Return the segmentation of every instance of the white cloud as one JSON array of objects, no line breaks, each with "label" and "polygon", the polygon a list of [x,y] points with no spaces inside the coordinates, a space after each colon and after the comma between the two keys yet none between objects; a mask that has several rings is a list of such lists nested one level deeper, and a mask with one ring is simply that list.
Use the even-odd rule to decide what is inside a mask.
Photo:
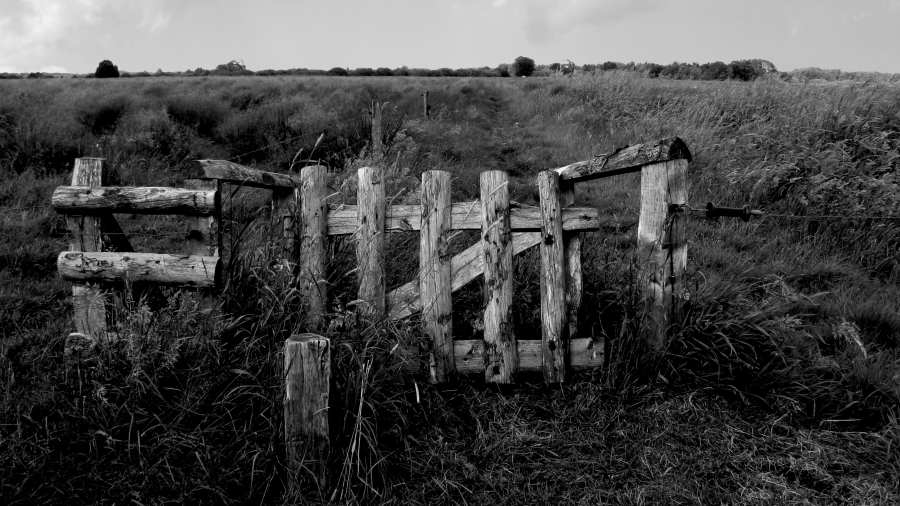
[{"label": "white cloud", "polygon": [[52,65],[50,66],[41,67],[40,72],[49,73],[69,73],[65,67]]},{"label": "white cloud", "polygon": [[790,33],[793,37],[797,35],[803,27],[802,21],[795,19],[790,21],[789,28]]},{"label": "white cloud", "polygon": [[854,15],[851,16],[854,21],[860,21],[872,15],[872,11],[865,11],[858,14]]},{"label": "white cloud", "polygon": [[663,0],[493,0],[493,7],[524,8],[525,20],[525,28],[529,36],[537,42],[557,38],[580,26],[600,26],[614,22],[631,15],[645,12],[655,9],[661,4]]},{"label": "white cloud", "polygon": [[35,59],[45,55],[56,44],[76,39],[79,31],[88,26],[99,25],[115,15],[117,23],[123,21],[145,31],[153,32],[163,28],[169,23],[171,4],[178,5],[176,0],[3,0],[5,5],[0,13],[0,67],[22,67],[33,63]]}]

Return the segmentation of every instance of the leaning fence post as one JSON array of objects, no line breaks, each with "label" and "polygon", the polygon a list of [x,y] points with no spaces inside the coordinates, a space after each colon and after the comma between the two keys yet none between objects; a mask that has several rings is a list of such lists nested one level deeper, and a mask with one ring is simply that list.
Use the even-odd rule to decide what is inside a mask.
[{"label": "leaning fence post", "polygon": [[559,174],[552,171],[545,171],[538,174],[538,182],[541,217],[541,285],[541,308],[543,375],[546,383],[565,382],[568,341],[566,277],[567,277],[564,247],[559,181]]},{"label": "leaning fence post", "polygon": [[[108,338],[105,295],[98,286],[90,284],[74,284],[73,292],[74,321],[77,333],[94,340]],[[70,251],[99,252],[103,250],[102,227],[102,220],[101,216],[73,215],[68,218],[68,227],[71,233]],[[107,167],[106,160],[101,158],[76,158],[72,178],[72,186],[84,186],[93,187],[104,186],[106,182]]]},{"label": "leaning fence post", "polygon": [[513,262],[512,238],[509,211],[509,195],[508,174],[504,171],[493,170],[480,173],[480,190],[482,205],[482,238],[485,294],[484,327],[484,353],[485,381],[492,383],[514,383],[518,371],[519,359],[511,312],[513,289],[512,269]]},{"label": "leaning fence post", "polygon": [[648,322],[643,338],[651,352],[662,353],[667,343],[667,328],[673,322],[678,306],[675,301],[683,297],[682,291],[683,275],[686,266],[687,248],[685,237],[685,213],[681,206],[688,204],[687,179],[688,160],[683,159],[645,165],[641,170],[641,208],[638,228],[637,261],[642,272],[641,276],[643,297],[646,305]]},{"label": "leaning fence post", "polygon": [[433,170],[423,173],[422,178],[420,253],[420,296],[424,331],[431,338],[432,350],[429,356],[429,375],[432,383],[443,383],[456,371],[452,333],[451,263],[448,240],[451,230],[451,175],[448,171]]},{"label": "leaning fence post", "polygon": [[304,467],[313,470],[322,488],[327,482],[327,464],[330,448],[328,415],[331,371],[331,352],[329,339],[313,334],[300,334],[288,338],[285,343],[284,367],[285,377],[284,404],[284,430],[287,464],[295,472]]},{"label": "leaning fence post", "polygon": [[303,167],[300,172],[300,209],[299,272],[300,290],[305,298],[308,309],[307,324],[308,329],[321,330],[325,317],[327,304],[326,261],[327,215],[327,206],[326,202],[327,192],[326,180],[327,168],[319,165]]},{"label": "leaning fence post", "polygon": [[364,319],[373,322],[379,321],[386,315],[385,292],[384,238],[385,222],[385,190],[383,176],[383,170],[379,167],[365,167],[358,170],[357,240],[356,253],[359,284],[357,313]]}]

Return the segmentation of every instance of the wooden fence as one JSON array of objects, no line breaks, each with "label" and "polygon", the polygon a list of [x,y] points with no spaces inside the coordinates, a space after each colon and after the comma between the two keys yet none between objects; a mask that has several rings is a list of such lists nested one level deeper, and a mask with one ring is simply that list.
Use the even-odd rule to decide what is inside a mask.
[{"label": "wooden fence", "polygon": [[[500,170],[481,173],[479,201],[451,203],[451,175],[443,170],[423,173],[420,205],[390,205],[386,204],[384,174],[380,167],[359,168],[357,205],[329,205],[325,166],[306,166],[297,175],[266,172],[225,161],[198,160],[186,188],[134,188],[105,186],[105,162],[100,159],[77,159],[71,186],[57,188],[52,199],[57,210],[68,215],[73,239],[69,250],[58,255],[60,276],[73,282],[75,332],[94,340],[114,338],[108,330],[103,296],[97,283],[127,280],[216,290],[221,285],[221,184],[225,182],[272,190],[272,210],[283,223],[285,257],[297,267],[288,270],[306,299],[308,331],[320,332],[327,326],[328,286],[326,281],[327,241],[330,236],[355,236],[358,286],[357,316],[373,324],[421,313],[423,335],[429,340],[428,352],[419,358],[432,383],[451,381],[457,374],[481,374],[488,383],[513,383],[520,372],[541,371],[547,383],[565,382],[571,370],[603,366],[603,344],[578,334],[577,323],[582,298],[581,233],[600,228],[598,209],[573,207],[577,182],[636,172],[641,172],[641,199],[636,256],[639,265],[649,325],[645,337],[650,352],[663,350],[667,326],[678,306],[686,257],[684,206],[687,202],[688,147],[677,137],[620,149],[614,153],[540,173],[536,180],[540,207],[523,206],[510,201],[508,175]],[[315,333],[289,338],[285,344],[285,435],[290,461],[322,462],[327,453],[331,342]],[[537,246],[541,257],[541,341],[516,340],[511,317],[513,256]],[[185,214],[189,223],[182,256],[134,252],[112,213]],[[419,232],[419,278],[388,292],[385,283],[385,233]],[[484,336],[481,340],[453,339],[453,293],[480,276],[485,286]],[[451,258],[448,241],[456,230],[479,230],[481,241]]]}]

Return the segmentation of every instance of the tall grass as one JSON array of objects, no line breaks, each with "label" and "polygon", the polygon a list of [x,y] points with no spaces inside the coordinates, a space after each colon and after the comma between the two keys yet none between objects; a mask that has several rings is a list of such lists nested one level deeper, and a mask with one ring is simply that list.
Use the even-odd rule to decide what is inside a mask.
[{"label": "tall grass", "polygon": [[[365,503],[485,502],[532,503],[562,497],[572,502],[867,502],[888,504],[897,497],[900,301],[896,222],[884,220],[898,210],[897,165],[900,158],[900,99],[892,85],[674,82],[606,71],[602,75],[547,79],[239,78],[17,81],[0,83],[0,322],[7,331],[0,341],[0,496],[5,504],[124,502],[228,504],[331,501]],[[54,259],[66,246],[65,223],[45,206],[54,187],[65,183],[75,156],[107,157],[115,184],[179,185],[187,162],[195,158],[229,158],[270,170],[288,171],[294,158],[328,164],[333,199],[353,204],[356,167],[382,162],[393,203],[417,203],[420,172],[438,168],[452,171],[454,201],[478,198],[477,174],[486,168],[511,171],[513,200],[535,204],[534,174],[619,147],[677,134],[691,146],[690,204],[749,205],[767,210],[770,216],[750,223],[690,219],[688,300],[664,356],[648,362],[637,339],[643,323],[634,254],[640,183],[634,175],[579,185],[577,203],[597,207],[605,218],[601,230],[584,236],[585,291],[578,336],[604,340],[611,359],[603,370],[554,389],[528,385],[502,393],[467,381],[437,389],[395,361],[395,349],[425,346],[416,322],[355,322],[352,240],[331,241],[329,275],[332,296],[327,334],[335,345],[333,482],[324,486],[307,476],[293,477],[283,465],[280,352],[286,337],[307,330],[301,298],[285,271],[264,193],[227,187],[224,258],[228,266],[220,312],[208,313],[198,293],[147,290],[118,303],[118,343],[104,348],[99,368],[66,369],[61,351],[69,326],[68,286],[55,277]],[[539,295],[536,256],[516,259],[516,332],[520,338],[537,338]],[[141,250],[176,252],[180,238],[177,218],[119,216]],[[417,272],[417,244],[412,235],[394,234],[388,239],[388,281],[394,287],[413,279]],[[482,300],[475,283],[454,295],[454,327],[457,337],[478,338]],[[368,147],[368,102],[388,101],[384,158]],[[420,92],[429,90],[430,120],[422,120]],[[478,238],[460,233],[451,246],[457,252]]]}]

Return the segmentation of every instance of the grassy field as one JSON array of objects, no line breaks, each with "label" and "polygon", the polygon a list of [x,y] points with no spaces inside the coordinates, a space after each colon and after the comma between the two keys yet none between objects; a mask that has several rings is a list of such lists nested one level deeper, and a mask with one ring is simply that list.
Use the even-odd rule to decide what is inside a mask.
[{"label": "grassy field", "polygon": [[[900,497],[900,88],[896,84],[670,81],[608,71],[569,79],[244,77],[0,81],[0,449],[0,502],[4,504],[279,504],[283,503],[488,504],[896,504]],[[208,314],[192,292],[143,290],[119,300],[115,323],[121,342],[103,349],[100,367],[74,372],[63,367],[63,340],[72,330],[69,286],[56,276],[55,256],[67,247],[66,222],[49,207],[52,189],[69,181],[74,157],[104,156],[111,166],[110,185],[180,185],[191,159],[230,159],[267,170],[287,172],[295,159],[326,164],[335,198],[353,202],[355,169],[372,163],[367,106],[374,97],[385,102],[387,194],[397,203],[417,203],[419,174],[428,169],[451,171],[455,201],[476,199],[479,171],[500,168],[511,172],[514,201],[536,204],[535,174],[627,145],[678,134],[691,147],[690,205],[752,206],[768,212],[761,220],[710,222],[696,215],[688,222],[690,300],[663,358],[650,364],[633,342],[641,324],[632,260],[639,200],[639,180],[633,175],[580,184],[576,203],[600,208],[605,225],[584,239],[585,294],[579,336],[606,338],[612,352],[609,367],[553,389],[534,382],[501,391],[468,381],[438,389],[396,367],[388,354],[396,342],[414,344],[421,336],[414,321],[359,331],[336,324],[328,331],[335,343],[335,482],[322,489],[303,476],[300,491],[286,491],[278,354],[286,336],[306,329],[298,297],[272,267],[271,227],[259,193],[228,186],[225,258],[228,265],[221,312]],[[184,227],[175,217],[119,217],[138,251],[177,252]],[[534,339],[540,301],[535,255],[516,260],[516,334]],[[352,243],[336,241],[332,248],[333,320],[343,321],[353,294]],[[417,257],[415,236],[394,233],[389,239],[388,288],[415,279]],[[454,295],[454,335],[479,338],[480,287],[471,286]],[[420,93],[428,90],[432,118],[423,121]],[[463,249],[477,238],[460,234],[453,247]]]}]

